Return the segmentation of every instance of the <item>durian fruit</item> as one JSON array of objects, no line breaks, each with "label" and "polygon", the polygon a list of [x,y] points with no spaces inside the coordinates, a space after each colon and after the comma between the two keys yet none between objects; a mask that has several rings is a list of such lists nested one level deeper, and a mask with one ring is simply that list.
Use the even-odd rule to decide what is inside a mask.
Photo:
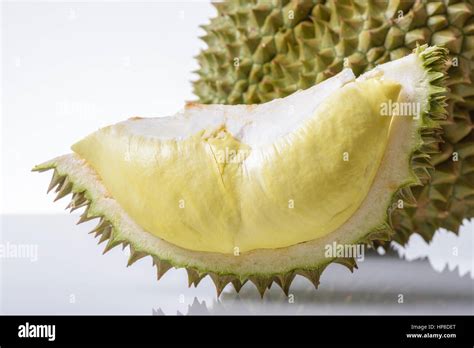
[{"label": "durian fruit", "polygon": [[438,141],[439,121],[444,118],[445,90],[443,86],[446,52],[443,48],[423,46],[407,57],[378,67],[356,79],[350,68],[311,88],[265,104],[232,106],[191,104],[174,116],[161,118],[135,118],[98,130],[72,146],[73,153],[62,156],[35,167],[36,171],[55,170],[49,190],[56,188],[58,199],[72,192],[71,209],[86,207],[79,222],[97,218],[101,219],[93,232],[100,236],[100,242],[108,240],[105,252],[121,244],[131,248],[130,264],[150,254],[158,270],[158,280],[170,267],[187,268],[190,285],[197,285],[205,275],[211,276],[219,294],[229,282],[238,290],[248,281],[254,283],[262,295],[275,281],[287,294],[294,276],[303,275],[317,287],[322,270],[332,262],[341,263],[352,270],[356,265],[353,255],[341,254],[339,246],[373,245],[374,241],[390,240],[392,233],[390,215],[401,204],[411,204],[411,186],[421,184],[425,177],[433,142]]},{"label": "durian fruit", "polygon": [[396,232],[395,241],[404,245],[413,232],[419,233],[426,241],[430,241],[435,231],[441,227],[457,233],[464,218],[474,218],[474,88],[472,84],[474,77],[474,0],[329,0],[325,1],[309,0],[256,0],[250,1],[230,0],[214,3],[219,15],[202,27],[206,33],[202,38],[209,46],[197,56],[200,68],[196,71],[200,78],[194,82],[194,90],[201,103],[249,104],[266,102],[312,86],[338,73],[347,65],[358,75],[380,64],[406,56],[419,44],[443,45],[449,50],[450,64],[447,83],[450,91],[448,95],[448,119],[442,122],[444,133],[440,152],[432,160],[435,170],[430,170],[431,184],[412,190],[418,204],[396,212],[393,217]]}]

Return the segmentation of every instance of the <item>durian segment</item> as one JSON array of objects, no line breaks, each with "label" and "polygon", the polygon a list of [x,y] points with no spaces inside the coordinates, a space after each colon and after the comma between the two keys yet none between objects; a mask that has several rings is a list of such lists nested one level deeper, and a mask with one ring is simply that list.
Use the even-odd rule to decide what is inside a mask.
[{"label": "durian segment", "polygon": [[[226,120],[181,134],[170,139],[168,135],[161,137],[157,133],[167,134],[168,128],[176,131],[184,118],[192,123],[198,123],[191,118],[205,119],[211,107],[193,106],[200,109],[189,116],[185,113],[165,119],[134,119],[101,129],[74,145],[72,149],[96,171],[112,197],[122,206],[129,216],[147,231],[175,245],[192,250],[233,254],[263,248],[282,248],[322,237],[332,232],[352,216],[367,195],[380,164],[389,138],[392,116],[381,114],[382,105],[397,105],[401,86],[380,76],[358,82],[347,83],[322,99],[300,98],[299,103],[305,104],[307,117],[296,116],[303,121],[293,130],[264,144],[245,143],[247,129],[259,132],[263,139],[268,128],[272,135],[280,126],[275,116],[272,126],[258,121],[262,113],[274,114],[290,108],[289,101],[283,99],[268,105],[241,108],[229,106],[221,108],[220,112],[232,121],[234,128],[239,120],[242,124],[242,128],[232,134]],[[251,108],[256,122],[245,113]]]},{"label": "durian segment", "polygon": [[[400,199],[412,200],[410,187],[420,182],[421,175],[429,164],[424,161],[428,156],[423,152],[429,145],[437,128],[437,120],[442,119],[444,111],[443,69],[446,55],[444,49],[421,47],[414,52],[418,59],[413,61],[405,60],[400,64],[416,64],[425,73],[412,76],[426,76],[420,81],[406,79],[406,83],[419,83],[427,93],[426,98],[428,102],[422,110],[420,119],[412,120],[396,116],[391,124],[390,135],[382,161],[368,193],[358,210],[342,225],[330,234],[314,240],[279,249],[260,249],[234,255],[190,250],[177,246],[149,233],[133,220],[110,194],[95,170],[83,159],[76,154],[62,156],[35,167],[35,171],[55,170],[50,188],[55,188],[59,198],[73,192],[71,207],[78,205],[88,205],[79,222],[99,217],[99,225],[93,232],[102,236],[101,240],[108,240],[105,252],[118,245],[130,245],[132,253],[130,263],[146,255],[151,255],[157,268],[159,278],[171,267],[188,269],[189,284],[197,285],[202,278],[209,274],[216,285],[218,295],[230,282],[238,291],[249,279],[262,295],[275,281],[286,294],[295,275],[305,276],[317,287],[321,273],[332,262],[340,263],[352,270],[356,265],[353,259],[325,255],[325,247],[335,242],[342,244],[373,244],[385,240],[390,240],[392,233],[390,216],[397,207]],[[418,69],[406,65],[406,70],[413,72]],[[418,92],[411,97],[418,97]]]},{"label": "durian segment", "polygon": [[[201,38],[209,45],[196,57],[199,63],[198,78],[194,83],[194,90],[201,103],[250,104],[266,102],[312,86],[336,74],[348,65],[358,75],[371,70],[376,66],[408,55],[418,44],[441,45],[449,49],[449,66],[447,84],[450,90],[448,97],[448,119],[442,123],[444,137],[439,153],[431,160],[436,170],[430,170],[433,184],[413,189],[417,204],[396,212],[392,218],[397,232],[396,241],[404,245],[412,233],[418,233],[428,242],[438,228],[445,228],[456,233],[464,218],[474,218],[474,87],[474,0],[445,1],[441,0],[417,1],[382,0],[347,1],[332,0],[270,1],[243,2],[236,0],[228,0],[215,4],[218,14],[201,28],[206,32]],[[430,153],[438,152],[438,146],[434,142]]]}]

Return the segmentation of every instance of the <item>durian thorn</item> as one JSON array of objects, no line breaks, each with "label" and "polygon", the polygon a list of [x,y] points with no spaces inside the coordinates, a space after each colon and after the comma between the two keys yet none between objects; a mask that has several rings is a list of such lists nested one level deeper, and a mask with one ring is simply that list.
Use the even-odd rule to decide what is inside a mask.
[{"label": "durian thorn", "polygon": [[354,258],[337,258],[332,261],[335,263],[337,263],[342,265],[346,267],[350,270],[351,274],[354,270],[354,269],[358,269],[357,263],[356,262]]},{"label": "durian thorn", "polygon": [[140,259],[146,256],[148,256],[148,253],[141,251],[136,250],[131,244],[130,247],[130,256],[127,265],[128,268],[130,266]]},{"label": "durian thorn", "polygon": [[263,297],[265,292],[268,288],[268,287],[273,281],[274,280],[270,277],[258,275],[254,276],[250,276],[249,279],[256,287],[261,297],[262,299]]},{"label": "durian thorn", "polygon": [[314,286],[317,289],[319,287],[320,281],[320,277],[323,271],[327,265],[325,265],[319,267],[315,269],[308,270],[302,269],[296,271],[296,274],[300,275],[304,277],[310,281]]},{"label": "durian thorn", "polygon": [[[215,7],[218,12],[219,13],[223,14],[226,6],[222,1],[211,1],[211,5]],[[203,27],[202,25],[201,27]]]},{"label": "durian thorn", "polygon": [[93,215],[89,215],[90,203],[85,210],[81,215],[80,218],[76,224],[80,224],[97,218],[100,218],[100,216]]},{"label": "durian thorn", "polygon": [[73,186],[72,182],[67,178],[69,177],[65,177],[64,181],[60,185],[56,191],[58,193],[54,201],[55,202],[60,199],[71,193]]},{"label": "durian thorn", "polygon": [[98,244],[100,244],[104,242],[105,241],[110,238],[112,232],[112,228],[113,227],[109,226],[101,230],[101,239],[100,239]]},{"label": "durian thorn", "polygon": [[282,289],[286,296],[290,295],[289,294],[290,287],[297,273],[293,272],[289,272],[287,273],[282,275],[278,275],[274,277],[274,280],[277,285]]},{"label": "durian thorn", "polygon": [[413,194],[412,190],[410,187],[406,187],[400,190],[400,194],[403,200],[410,204],[416,205],[417,203],[417,201],[414,195]]},{"label": "durian thorn", "polygon": [[155,256],[153,258],[154,265],[156,265],[157,269],[157,279],[160,280],[167,271],[173,267],[171,264],[166,261],[162,260]]},{"label": "durian thorn", "polygon": [[243,282],[238,279],[234,279],[236,280],[232,280],[232,284],[236,292],[239,293],[242,287],[246,284],[247,280],[244,280]]},{"label": "durian thorn", "polygon": [[85,200],[87,201],[85,201],[81,203],[76,205],[77,204],[73,204],[72,208],[71,206],[70,208],[70,212],[72,212],[76,211],[76,210],[86,206],[89,204],[89,201]]},{"label": "durian thorn", "polygon": [[54,169],[51,181],[48,187],[47,192],[48,193],[59,184],[63,182],[65,178],[65,176],[64,175],[60,175],[56,169]]},{"label": "durian thorn", "polygon": [[122,241],[114,239],[114,232],[112,228],[111,230],[111,234],[108,242],[103,252],[103,254],[105,254],[110,251],[110,250],[114,248],[122,243]]},{"label": "durian thorn", "polygon": [[419,168],[415,168],[415,172],[419,179],[423,182],[428,182],[431,180],[431,176],[427,168],[425,167],[417,167]]},{"label": "durian thorn", "polygon": [[112,226],[108,220],[102,217],[100,217],[100,220],[97,226],[90,232],[89,232],[90,234],[97,233],[97,232],[102,233],[102,231],[108,227],[110,227]]},{"label": "durian thorn", "polygon": [[72,210],[74,207],[74,202],[72,199],[66,207],[65,206],[66,211],[68,209],[70,209],[70,212],[74,211]]},{"label": "durian thorn", "polygon": [[188,277],[188,287],[191,287],[193,284],[196,288],[199,283],[206,275],[207,274],[200,274],[199,272],[192,268],[186,268],[186,270]]},{"label": "durian thorn", "polygon": [[42,167],[36,166],[30,171],[35,172],[39,172],[39,173],[47,171],[54,169],[55,171],[55,167],[54,166],[46,167]]},{"label": "durian thorn", "polygon": [[62,175],[58,182],[57,187],[56,185],[55,193],[57,193],[61,191],[61,189],[67,178],[67,175]]},{"label": "durian thorn", "polygon": [[82,207],[87,205],[89,203],[83,192],[75,192],[71,201],[67,208],[70,208],[71,213],[72,212]]},{"label": "durian thorn", "polygon": [[236,277],[225,275],[219,275],[215,273],[209,273],[209,274],[216,288],[217,296],[218,298],[222,292],[229,283],[230,283],[237,278]]},{"label": "durian thorn", "polygon": [[368,236],[369,240],[373,242],[380,241],[390,241],[395,233],[391,226],[388,226],[384,229],[383,229],[376,231],[372,233]]}]

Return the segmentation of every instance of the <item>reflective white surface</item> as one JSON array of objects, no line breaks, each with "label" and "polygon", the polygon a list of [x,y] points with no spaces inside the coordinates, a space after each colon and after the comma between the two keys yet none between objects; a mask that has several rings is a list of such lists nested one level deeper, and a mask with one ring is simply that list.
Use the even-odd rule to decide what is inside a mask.
[{"label": "reflective white surface", "polygon": [[170,270],[158,283],[155,278],[155,269],[151,267],[151,259],[146,257],[127,269],[128,248],[124,252],[119,246],[102,257],[103,243],[98,247],[92,235],[87,234],[94,226],[94,221],[76,226],[77,215],[15,215],[2,217],[2,244],[12,247],[21,245],[37,246],[37,259],[26,254],[19,258],[10,255],[1,259],[1,313],[6,314],[243,314],[441,314],[474,314],[474,281],[467,275],[460,277],[457,271],[436,272],[426,260],[409,262],[392,255],[366,255],[365,261],[359,263],[359,269],[352,274],[344,266],[332,265],[324,272],[318,291],[305,278],[297,278],[290,291],[290,297],[286,297],[275,284],[262,300],[253,285],[248,283],[237,295],[230,284],[217,299],[214,286],[209,278],[205,278],[197,288],[187,288],[187,277],[184,270]]}]

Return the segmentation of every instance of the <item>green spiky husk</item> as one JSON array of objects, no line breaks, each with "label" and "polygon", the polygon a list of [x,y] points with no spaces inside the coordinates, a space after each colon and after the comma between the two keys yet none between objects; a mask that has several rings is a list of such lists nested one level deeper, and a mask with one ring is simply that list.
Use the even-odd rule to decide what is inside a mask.
[{"label": "green spiky husk", "polygon": [[[354,258],[326,258],[305,267],[298,267],[282,271],[270,271],[249,273],[223,269],[216,270],[201,264],[158,250],[143,248],[143,240],[157,238],[139,228],[127,217],[126,213],[115,208],[118,204],[111,198],[95,173],[83,160],[74,155],[68,155],[53,160],[34,168],[35,171],[45,171],[53,169],[54,173],[48,191],[56,188],[57,200],[72,193],[71,203],[67,206],[72,210],[86,207],[78,223],[97,218],[101,220],[93,230],[100,243],[108,241],[104,253],[118,245],[129,246],[131,251],[128,266],[146,256],[151,256],[157,269],[158,280],[171,268],[186,268],[189,285],[197,286],[202,279],[209,275],[216,287],[218,296],[230,282],[238,292],[248,280],[254,284],[262,296],[274,282],[288,295],[291,284],[297,274],[309,279],[317,289],[322,272],[330,263],[339,263],[352,270],[358,267]],[[439,141],[439,122],[444,119],[445,103],[444,72],[446,56],[446,50],[438,47],[423,47],[416,48],[415,52],[421,59],[430,84],[429,102],[423,113],[418,135],[418,141],[409,157],[412,176],[417,180],[410,180],[403,184],[394,194],[381,224],[370,230],[360,240],[354,240],[352,244],[360,244],[374,247],[393,238],[393,223],[391,218],[399,205],[400,200],[409,205],[415,202],[410,188],[426,180],[430,165],[428,152],[432,151],[432,145]],[[67,161],[69,157],[77,167],[82,169],[84,176],[80,173],[71,174],[75,171]],[[205,256],[213,257],[212,253],[198,253]],[[134,237],[130,234],[128,226],[132,226]],[[82,177],[90,174],[89,182]],[[93,180],[97,184],[90,184]],[[178,251],[183,249],[174,247]]]},{"label": "green spiky husk", "polygon": [[418,233],[428,242],[438,228],[444,228],[457,233],[464,218],[474,218],[474,90],[472,83],[474,76],[474,1],[356,0],[298,1],[245,1],[231,0],[215,4],[219,15],[202,27],[206,32],[202,39],[210,46],[197,56],[200,68],[196,71],[200,78],[194,84],[195,93],[202,103],[245,104],[260,103],[288,95],[299,89],[305,89],[338,73],[346,63],[358,75],[378,65],[408,55],[418,44],[443,45],[449,50],[450,62],[447,84],[450,90],[448,97],[448,118],[442,122],[443,140],[439,147],[435,141],[428,152],[433,154],[432,163],[434,168],[427,170],[432,179],[430,184],[412,189],[416,203],[394,213],[393,222],[396,233],[394,240],[404,245],[412,233]]}]

